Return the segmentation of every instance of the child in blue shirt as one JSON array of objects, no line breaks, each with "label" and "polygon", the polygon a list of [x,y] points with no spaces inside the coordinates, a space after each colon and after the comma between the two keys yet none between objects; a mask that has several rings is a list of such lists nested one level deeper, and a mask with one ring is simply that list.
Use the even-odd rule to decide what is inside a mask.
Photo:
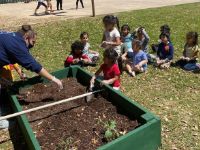
[{"label": "child in blue shirt", "polygon": [[87,55],[91,60],[93,63],[96,63],[99,58],[99,53],[95,51],[90,50],[90,44],[88,42],[89,38],[89,34],[86,32],[82,32],[80,35],[81,44],[82,42],[84,45],[83,54]]},{"label": "child in blue shirt", "polygon": [[164,33],[163,32],[160,36],[161,42],[158,47],[156,62],[155,66],[156,66],[162,69],[168,69],[170,66],[173,59],[174,51],[173,45],[172,44],[169,40],[169,38],[168,34]]},{"label": "child in blue shirt", "polygon": [[158,44],[152,44],[151,47],[154,52],[157,52],[158,48],[158,46],[161,42],[160,37],[162,33],[168,34],[169,39],[169,43],[171,41],[170,38],[170,29],[169,25],[165,24],[161,26],[160,29],[160,33],[159,37]]},{"label": "child in blue shirt", "polygon": [[130,33],[130,27],[126,24],[127,25],[123,25],[121,28],[121,41],[123,44],[121,46],[122,49],[123,47],[127,50],[123,52],[121,57],[123,61],[126,61],[128,57],[129,60],[130,58],[130,53],[134,52],[133,51],[132,46],[133,37]]},{"label": "child in blue shirt", "polygon": [[146,71],[147,69],[147,65],[148,61],[146,53],[142,50],[142,42],[138,40],[134,40],[134,42],[132,44],[133,48],[133,52],[131,53],[129,54],[131,54],[132,62],[130,62],[126,64],[126,68],[129,74],[133,77],[135,77],[135,73],[141,73]]},{"label": "child in blue shirt", "polygon": [[121,28],[121,42],[125,44],[127,46],[128,50],[128,52],[133,52],[132,48],[132,44],[133,38],[131,34],[130,33],[130,27],[127,25],[123,25]]}]

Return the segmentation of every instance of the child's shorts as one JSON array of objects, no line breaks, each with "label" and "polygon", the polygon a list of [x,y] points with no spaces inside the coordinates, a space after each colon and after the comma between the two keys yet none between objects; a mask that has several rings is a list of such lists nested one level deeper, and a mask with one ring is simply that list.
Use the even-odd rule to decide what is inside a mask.
[{"label": "child's shorts", "polygon": [[46,4],[42,2],[38,2],[38,4],[36,8],[37,9],[39,9],[41,5],[45,7],[46,9],[47,7],[47,5]]}]

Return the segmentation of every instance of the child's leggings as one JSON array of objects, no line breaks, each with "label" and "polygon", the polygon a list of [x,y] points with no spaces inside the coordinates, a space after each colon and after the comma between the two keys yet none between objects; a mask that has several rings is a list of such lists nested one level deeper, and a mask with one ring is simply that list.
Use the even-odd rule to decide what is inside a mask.
[{"label": "child's leggings", "polygon": [[[80,0],[80,2],[82,6],[83,7],[84,7],[83,2],[84,1]],[[79,0],[76,1],[76,5],[78,8],[78,4]]]},{"label": "child's leggings", "polygon": [[189,63],[185,65],[184,68],[185,70],[192,71],[199,69],[198,65],[195,63]]},{"label": "child's leggings", "polygon": [[45,7],[47,10],[47,5],[46,4],[42,2],[38,2],[38,4],[36,8],[37,9],[39,9],[41,5]]},{"label": "child's leggings", "polygon": [[61,10],[62,8],[62,0],[57,0],[57,10],[59,10],[59,5]]}]

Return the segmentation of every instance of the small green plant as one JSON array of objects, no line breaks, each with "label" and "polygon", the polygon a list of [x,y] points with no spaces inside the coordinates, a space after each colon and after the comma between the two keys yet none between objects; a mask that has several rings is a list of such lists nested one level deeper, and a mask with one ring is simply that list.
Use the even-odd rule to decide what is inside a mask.
[{"label": "small green plant", "polygon": [[116,121],[112,120],[107,121],[105,122],[100,119],[102,118],[98,118],[98,122],[103,125],[104,129],[105,129],[104,138],[107,142],[111,141],[119,137],[120,135],[121,134],[117,131],[116,126]]},{"label": "small green plant", "polygon": [[65,140],[61,140],[58,144],[56,150],[70,150],[71,149],[71,145],[73,142],[73,138],[71,137],[69,137]]}]

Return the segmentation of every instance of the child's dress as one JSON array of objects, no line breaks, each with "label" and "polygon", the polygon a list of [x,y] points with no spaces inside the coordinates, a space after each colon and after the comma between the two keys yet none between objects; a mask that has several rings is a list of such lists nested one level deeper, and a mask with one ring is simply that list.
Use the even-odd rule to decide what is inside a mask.
[{"label": "child's dress", "polygon": [[[118,30],[116,29],[118,28],[114,28],[113,30],[109,32],[107,31],[104,32],[105,37],[105,41],[110,42],[116,42],[116,38],[120,38],[120,34]],[[117,52],[120,57],[121,54],[121,46],[120,45],[118,46],[113,46],[109,45],[104,49],[112,48]]]},{"label": "child's dress", "polygon": [[[109,68],[106,64],[102,64],[100,68],[103,70],[104,78],[104,80],[108,80],[114,78],[116,76],[120,76],[120,72],[119,68],[117,64],[114,64],[110,67]],[[118,80],[116,80],[112,85],[113,88],[115,89],[119,89],[120,87],[120,79]]]},{"label": "child's dress", "polygon": [[132,48],[132,44],[133,38],[131,34],[129,33],[128,35],[124,37],[123,35],[121,38],[122,42],[127,46],[128,52],[133,52]]},{"label": "child's dress", "polygon": [[83,54],[87,55],[92,61],[96,61],[99,57],[99,53],[98,52],[92,53],[89,52],[90,48],[90,44],[88,43],[86,43],[84,47]]},{"label": "child's dress", "polygon": [[199,56],[200,51],[198,45],[196,45],[192,47],[190,47],[186,44],[184,48],[183,55],[185,57],[186,57],[190,58],[191,60],[185,63],[183,67],[185,68],[183,69],[190,70],[188,71],[193,70],[199,69],[199,65],[197,64],[198,60],[198,59],[191,59],[193,58],[196,56],[198,58]]},{"label": "child's dress", "polygon": [[79,64],[77,63],[78,64],[73,64],[73,63],[74,59],[79,59],[80,61],[84,59],[86,59],[90,61],[90,58],[85,54],[76,55],[74,54],[75,55],[72,54],[70,55],[69,55],[65,61],[64,66],[67,67],[71,65],[73,65],[71,64],[76,65],[81,65],[83,64]]},{"label": "child's dress", "polygon": [[[145,52],[141,50],[139,52],[135,52],[135,51],[131,53],[132,55],[132,65],[131,63],[132,67],[138,65],[141,61],[146,60],[147,60],[147,56]],[[142,67],[145,72],[147,69],[147,64],[144,64]]]}]

